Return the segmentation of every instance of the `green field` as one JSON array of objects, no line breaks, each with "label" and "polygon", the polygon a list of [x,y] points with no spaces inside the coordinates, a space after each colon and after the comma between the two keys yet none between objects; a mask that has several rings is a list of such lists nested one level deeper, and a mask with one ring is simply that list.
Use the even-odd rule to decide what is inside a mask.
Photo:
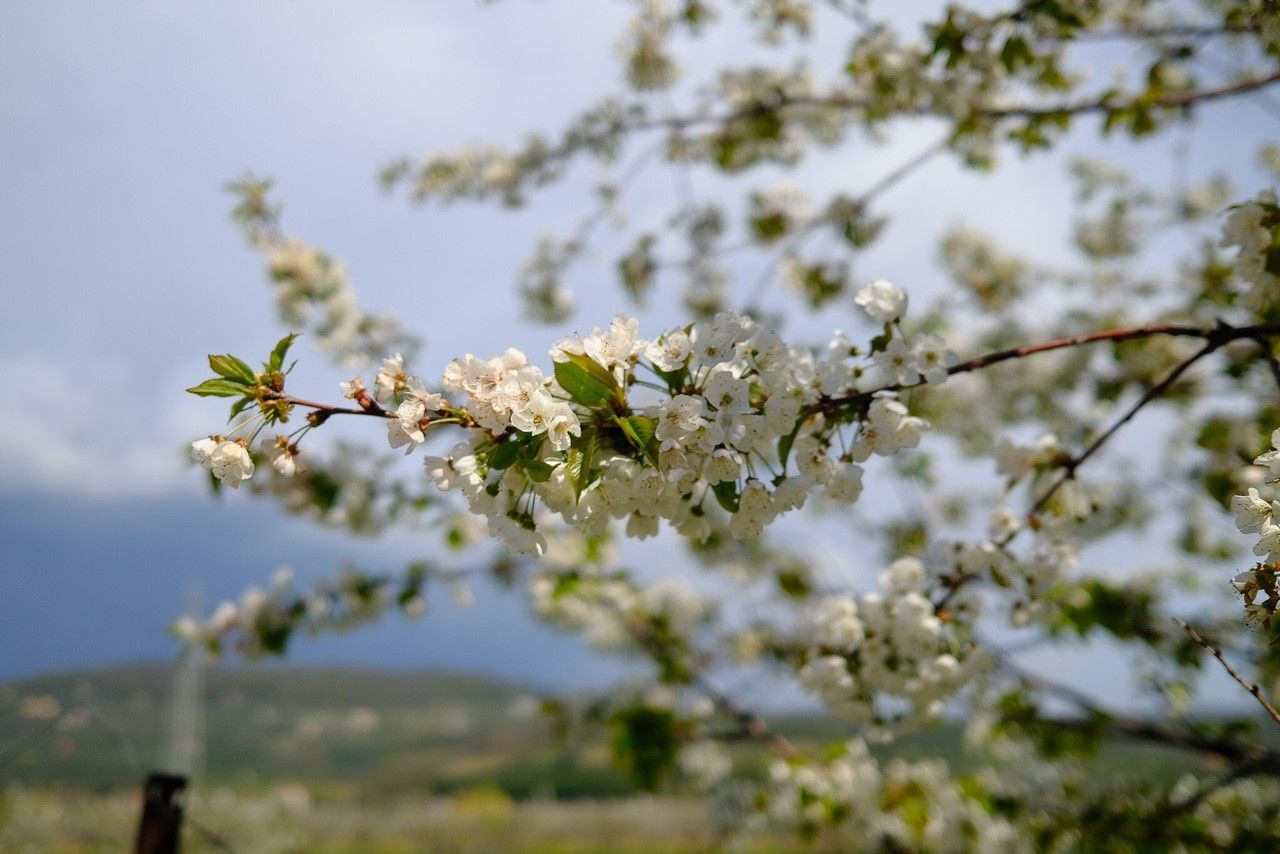
[{"label": "green field", "polygon": [[[205,675],[201,704],[203,756],[197,765],[187,838],[193,850],[219,850],[198,828],[208,828],[238,851],[385,850],[703,850],[723,839],[706,809],[677,778],[657,798],[637,791],[612,760],[607,733],[599,729],[559,738],[548,720],[528,713],[533,702],[520,687],[479,677],[439,673],[391,673],[358,669],[212,668]],[[138,811],[138,790],[145,771],[163,766],[174,678],[168,665],[142,665],[52,675],[0,685],[0,850],[119,850],[128,843]],[[1093,762],[1100,782],[1121,786],[1128,778],[1171,778],[1186,771],[1212,771],[1209,759],[1153,748],[1109,744]],[[952,722],[902,739],[885,754],[940,757],[963,769],[979,760],[961,749],[960,727]],[[848,727],[827,718],[794,716],[778,721],[778,728],[799,742],[815,747],[849,737]],[[740,763],[762,772],[765,756],[743,747]],[[764,850],[783,845],[783,840],[765,841]]]}]

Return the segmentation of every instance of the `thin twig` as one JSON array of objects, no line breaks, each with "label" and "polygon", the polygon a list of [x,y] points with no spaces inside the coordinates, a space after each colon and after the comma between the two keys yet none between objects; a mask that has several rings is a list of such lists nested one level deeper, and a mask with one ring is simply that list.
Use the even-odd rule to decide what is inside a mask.
[{"label": "thin twig", "polygon": [[1280,724],[1280,713],[1262,693],[1258,685],[1243,678],[1228,661],[1222,651],[1215,645],[1208,642],[1187,622],[1177,618],[1173,619],[1194,642],[1212,654],[1219,662],[1233,680],[1253,696],[1275,723]]},{"label": "thin twig", "polygon": [[1192,811],[1210,795],[1235,782],[1260,773],[1266,773],[1265,757],[1259,757],[1242,763],[1200,786],[1195,793],[1182,801],[1168,804],[1157,816],[1157,821],[1164,822],[1178,815]]},{"label": "thin twig", "polygon": [[[948,370],[949,376],[976,371],[1000,363],[1040,353],[1103,342],[1119,342],[1157,336],[1188,337],[1220,342],[1218,346],[1244,338],[1258,339],[1280,336],[1280,322],[1246,327],[1232,327],[1220,325],[1212,328],[1173,324],[1153,324],[1137,327],[1120,328],[1057,338],[1042,342],[1022,345],[978,356],[951,366]],[[822,408],[837,407],[866,402],[880,392],[901,390],[927,384],[923,381],[910,384],[889,384],[868,391],[850,395],[824,399]]]},{"label": "thin twig", "polygon": [[1099,727],[1112,736],[1190,751],[1214,754],[1248,769],[1247,773],[1280,774],[1280,752],[1256,749],[1228,737],[1221,737],[1193,730],[1180,732],[1147,720],[1110,711],[1079,690],[1050,680],[1022,669],[1000,651],[985,647],[994,654],[1002,669],[1034,689],[1058,696],[1080,709],[1086,717],[1079,719],[1045,719],[1044,723],[1071,731],[1096,731]]},{"label": "thin twig", "polygon": [[1257,32],[1258,26],[1254,24],[1236,25],[1230,26],[1206,24],[1173,24],[1165,26],[1120,27],[1113,29],[1081,32],[1072,35],[1070,41],[1082,42],[1089,41],[1103,41],[1133,39],[1156,40],[1169,38],[1176,39],[1208,39],[1217,37],[1242,35]]},{"label": "thin twig", "polygon": [[765,719],[757,713],[744,708],[710,684],[701,674],[694,673],[694,681],[696,685],[722,713],[734,719],[740,727],[743,734],[755,740],[765,742],[782,757],[792,759],[801,757],[802,753],[789,739],[773,730]]},{"label": "thin twig", "polygon": [[[732,719],[738,724],[742,735],[766,744],[783,758],[793,759],[802,756],[802,752],[789,739],[773,730],[761,715],[741,706],[710,683],[701,671],[691,668],[690,677],[692,684],[705,694],[719,711]],[[615,614],[624,627],[650,656],[656,656],[664,651],[660,641],[653,637],[653,633],[646,624],[615,610]]]},{"label": "thin twig", "polygon": [[[1121,416],[1079,453],[1067,459],[1062,465],[1062,473],[1036,500],[1025,517],[1031,523],[1053,497],[1102,446],[1147,405],[1162,395],[1189,369],[1200,360],[1233,341],[1242,339],[1267,340],[1269,336],[1280,335],[1280,324],[1238,328],[1220,324],[1211,329],[1172,325],[1155,325],[1074,336],[1034,345],[1027,345],[975,358],[952,368],[952,374],[979,369],[1003,361],[1036,353],[1102,341],[1120,341],[1159,335],[1203,338],[1206,342],[1202,348],[1180,363],[1161,381],[1151,387]],[[949,578],[947,589],[935,605],[935,612],[942,612],[962,588],[980,576],[974,573],[965,573]],[[1004,547],[1024,529],[1018,528],[995,544]]]},{"label": "thin twig", "polygon": [[[869,187],[854,199],[854,206],[860,211],[877,197],[890,189],[945,150],[952,137],[948,134],[896,167]],[[823,217],[816,216],[797,230],[778,252],[755,283],[747,301],[747,313],[751,313],[763,296],[764,292],[774,279],[783,260],[792,252],[819,226],[825,221]]]},{"label": "thin twig", "polygon": [[264,398],[268,400],[280,400],[292,405],[312,409],[322,414],[326,417],[339,414],[372,416],[382,418],[393,418],[396,414],[388,412],[375,404],[373,408],[342,407],[303,399],[282,393],[271,393]]},{"label": "thin twig", "polygon": [[[989,107],[975,106],[969,113],[970,118],[997,121],[1013,118],[1031,119],[1102,113],[1139,106],[1149,109],[1184,109],[1195,105],[1247,94],[1280,82],[1280,71],[1274,71],[1262,76],[1251,76],[1213,88],[1173,93],[1149,100],[1125,100],[1108,97],[1049,105],[1021,105],[1006,107]],[[700,125],[721,125],[794,107],[854,110],[868,107],[872,103],[863,98],[840,95],[810,95],[796,96],[780,94],[772,104],[753,104],[723,114],[640,120],[630,130],[681,130]],[[896,114],[909,117],[950,116],[930,107],[904,106]]]},{"label": "thin twig", "polygon": [[1220,348],[1223,344],[1210,340],[1198,351],[1178,364],[1163,380],[1152,386],[1118,419],[1078,454],[1068,459],[1062,466],[1062,474],[1036,501],[1027,514],[1028,518],[1033,518],[1045,507],[1058,490],[1075,477],[1077,470],[1089,459],[1100,450],[1102,446],[1147,405],[1162,395],[1188,370],[1201,359]]},{"label": "thin twig", "polygon": [[[1201,338],[1205,341],[1220,341],[1219,346],[1242,338],[1265,339],[1280,335],[1280,323],[1259,324],[1255,326],[1215,326],[1208,328],[1176,324],[1157,323],[1144,326],[1128,326],[1122,329],[1109,329],[1078,335],[1068,335],[1064,337],[987,353],[948,367],[946,375],[966,374],[1012,360],[1043,353],[1107,341],[1118,342],[1163,335],[1179,338]],[[823,407],[839,407],[867,401],[880,392],[900,392],[926,383],[922,380],[918,383],[882,385],[869,391],[824,399]]]}]

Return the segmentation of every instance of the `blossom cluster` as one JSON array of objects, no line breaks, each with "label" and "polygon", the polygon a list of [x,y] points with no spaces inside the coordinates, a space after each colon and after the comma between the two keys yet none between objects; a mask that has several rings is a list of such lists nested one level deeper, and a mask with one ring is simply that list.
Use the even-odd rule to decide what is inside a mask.
[{"label": "blossom cluster", "polygon": [[667,579],[639,588],[624,575],[615,574],[567,572],[537,574],[530,580],[528,591],[535,612],[553,625],[582,632],[585,639],[595,647],[607,650],[636,648],[638,632],[651,632],[654,626],[660,626],[665,640],[674,643],[687,642],[715,611],[715,600],[697,594],[681,581]]},{"label": "blossom cluster", "polygon": [[853,835],[844,842],[863,850],[996,851],[1019,850],[1016,828],[1000,816],[989,812],[954,779],[944,763],[937,760],[910,762],[898,759],[881,766],[862,739],[848,741],[843,750],[825,762],[776,760],[770,767],[770,775],[763,796],[765,818],[782,826],[818,828],[834,825]]},{"label": "blossom cluster", "polygon": [[298,238],[281,233],[276,217],[277,211],[266,199],[271,182],[246,180],[232,186],[241,199],[236,212],[252,245],[262,253],[270,279],[274,283],[278,314],[283,323],[296,329],[305,329],[314,339],[318,347],[331,355],[338,364],[348,366],[360,364],[396,349],[411,350],[417,347],[417,340],[406,332],[393,314],[371,314],[361,306],[343,263],[322,250]]},{"label": "blossom cluster", "polygon": [[[489,518],[490,531],[517,553],[540,554],[546,546],[538,520],[550,512],[586,534],[602,533],[612,520],[627,520],[628,534],[641,538],[656,534],[662,519],[691,540],[705,540],[719,524],[735,538],[755,537],[778,516],[802,506],[816,489],[842,504],[856,502],[862,489],[862,463],[874,454],[891,455],[917,445],[926,422],[910,414],[891,387],[945,378],[950,355],[936,339],[921,335],[912,347],[901,333],[885,335],[865,353],[838,335],[823,355],[788,346],[774,331],[743,315],[724,311],[711,320],[643,339],[636,318],[616,317],[608,329],[560,340],[551,350],[555,373],[548,377],[516,349],[486,360],[469,354],[450,363],[443,377],[444,391],[468,396],[457,412],[479,428],[445,455],[426,458],[427,471],[440,489],[461,491],[473,511]],[[438,395],[424,396],[419,383],[403,379],[392,444],[420,444],[424,427],[449,409]],[[865,308],[889,330],[907,306],[905,293],[884,281],[865,290]],[[824,408],[823,403],[861,397],[862,409]]]},{"label": "blossom cluster", "polygon": [[1033,280],[1033,272],[1025,261],[1004,251],[987,235],[967,227],[962,226],[951,229],[940,242],[940,261],[955,283],[970,293],[983,308],[998,310],[1005,308],[1020,298],[1028,289]]},{"label": "blossom cluster", "polygon": [[[1230,502],[1237,526],[1242,533],[1253,533],[1259,537],[1252,552],[1263,560],[1255,569],[1239,573],[1231,583],[1245,600],[1245,617],[1251,625],[1261,628],[1272,628],[1276,608],[1280,605],[1280,580],[1277,576],[1280,560],[1280,496],[1262,494],[1257,487],[1249,487],[1246,494],[1234,496]],[[1256,458],[1255,465],[1266,471],[1256,471],[1265,488],[1280,483],[1280,428],[1272,433],[1270,450]]]},{"label": "blossom cluster", "polygon": [[1264,191],[1254,200],[1234,206],[1226,218],[1220,243],[1223,247],[1238,249],[1234,264],[1238,275],[1249,288],[1241,297],[1241,304],[1250,310],[1261,311],[1275,293],[1280,292],[1280,269],[1273,249],[1280,224],[1280,209],[1273,191]]},{"label": "blossom cluster", "polygon": [[880,591],[854,597],[842,595],[829,596],[816,605],[797,642],[808,650],[798,676],[804,686],[819,695],[828,709],[854,721],[869,722],[877,719],[876,696],[881,693],[906,699],[917,715],[932,716],[941,711],[941,701],[967,680],[981,660],[973,655],[962,662],[953,652],[961,647],[954,635],[935,612],[935,605],[923,594],[926,578],[924,563],[914,558],[902,558],[892,564],[880,577]]},{"label": "blossom cluster", "polygon": [[[549,375],[514,348],[486,360],[470,354],[448,363],[437,393],[407,371],[401,354],[385,359],[370,390],[359,376],[342,384],[344,394],[368,414],[385,416],[389,446],[409,453],[426,442],[430,428],[451,423],[470,432],[446,454],[426,457],[426,472],[440,491],[460,491],[473,512],[488,518],[490,532],[518,554],[543,554],[547,544],[538,522],[554,514],[585,535],[601,535],[613,520],[625,520],[628,534],[642,539],[658,533],[660,519],[691,540],[704,541],[717,529],[737,539],[757,537],[775,518],[803,506],[816,489],[838,503],[853,504],[862,493],[863,464],[873,455],[889,456],[917,446],[927,424],[897,398],[901,387],[946,380],[953,357],[937,336],[919,335],[910,341],[898,325],[908,305],[905,291],[883,280],[865,286],[855,301],[885,329],[864,350],[838,332],[824,352],[790,346],[771,328],[731,311],[645,340],[636,318],[618,315],[607,329],[562,339],[550,349],[554,369]],[[254,473],[251,445],[263,425],[286,421],[292,404],[283,391],[282,362],[290,337],[280,343],[261,374],[231,356],[210,357],[218,377],[192,389],[195,393],[239,397],[232,414],[252,404],[256,408],[226,436],[212,436],[193,442],[192,456],[225,484],[235,487]],[[267,448],[275,470],[287,478],[299,470],[297,438],[328,416],[324,415]]]},{"label": "blossom cluster", "polygon": [[286,567],[277,570],[266,587],[251,586],[242,593],[238,602],[224,600],[206,617],[183,616],[173,623],[171,632],[187,644],[219,653],[226,638],[234,637],[238,652],[251,660],[283,652],[290,636],[300,630],[311,633],[344,631],[375,621],[394,608],[407,618],[415,621],[427,613],[426,586],[429,579],[447,584],[453,603],[463,608],[472,602],[472,593],[464,578],[457,573],[416,564],[394,584],[389,576],[372,576],[349,568],[340,572],[336,578],[309,591],[296,589],[293,571]]},{"label": "blossom cluster", "polygon": [[687,744],[681,749],[678,760],[681,771],[701,788],[709,789],[728,777],[733,771],[733,762],[731,752],[720,743],[709,740],[699,740]]},{"label": "blossom cluster", "polygon": [[[1270,501],[1263,498],[1256,487],[1250,487],[1246,494],[1233,497],[1231,504],[1237,526],[1242,533],[1257,533],[1260,539],[1254,548],[1254,554],[1271,561],[1280,561],[1280,500]],[[1254,465],[1266,468],[1265,480],[1269,484],[1280,483],[1280,429],[1276,429],[1271,436],[1271,449],[1257,458]]]}]

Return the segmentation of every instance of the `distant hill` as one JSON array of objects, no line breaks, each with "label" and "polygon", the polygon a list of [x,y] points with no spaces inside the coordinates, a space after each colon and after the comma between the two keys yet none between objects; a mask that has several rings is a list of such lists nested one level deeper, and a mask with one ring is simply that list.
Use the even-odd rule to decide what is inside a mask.
[{"label": "distant hill", "polygon": [[[585,785],[603,791],[627,791],[627,781],[605,761],[582,762],[550,742],[545,721],[512,712],[525,691],[516,686],[478,676],[435,672],[388,672],[351,668],[214,667],[205,670],[201,707],[204,755],[196,774],[206,783],[252,788],[288,779],[337,794],[448,790],[483,780],[511,778],[505,787],[520,795],[559,776],[570,794]],[[174,685],[174,665],[143,664],[88,671],[62,672],[0,684],[0,781],[101,790],[136,785],[144,770],[163,765]]]},{"label": "distant hill", "polygon": [[[272,666],[209,667],[204,673],[200,707],[203,756],[195,772],[200,783],[258,792],[284,782],[304,784],[313,795],[333,800],[447,792],[493,786],[516,798],[542,794],[565,798],[623,795],[635,791],[624,774],[612,765],[606,733],[567,743],[553,736],[549,722],[529,713],[531,704],[522,687],[480,676],[434,672],[394,672],[363,669]],[[0,684],[0,783],[94,791],[135,789],[146,771],[162,767],[169,733],[176,668],[171,664],[146,664],[57,673]],[[1119,744],[1106,746],[1095,762],[1098,772],[1113,780],[1133,776],[1169,778],[1189,770],[1210,770],[1206,758],[1156,748]],[[978,761],[962,751],[960,725],[946,722],[877,751],[901,756],[943,758],[961,769]],[[778,728],[799,742],[820,745],[850,737],[850,727],[830,718],[794,716],[776,721]],[[743,754],[741,760],[763,772],[764,756]]]}]

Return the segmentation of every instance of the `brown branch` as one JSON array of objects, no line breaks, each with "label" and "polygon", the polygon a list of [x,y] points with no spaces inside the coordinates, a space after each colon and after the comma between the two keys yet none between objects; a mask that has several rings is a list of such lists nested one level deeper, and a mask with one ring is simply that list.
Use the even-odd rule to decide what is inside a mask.
[{"label": "brown branch", "polygon": [[1280,713],[1273,704],[1264,697],[1258,685],[1243,678],[1226,659],[1221,649],[1205,640],[1190,624],[1183,620],[1175,618],[1174,622],[1180,626],[1190,639],[1213,655],[1219,662],[1231,678],[1251,695],[1263,708],[1273,721],[1280,725]]},{"label": "brown branch", "polygon": [[1131,107],[1167,109],[1179,109],[1245,94],[1261,89],[1280,81],[1280,70],[1260,77],[1245,78],[1216,88],[1176,93],[1146,101],[1140,97],[1117,103],[1109,99],[1104,99],[1044,107],[1024,106],[1007,108],[985,109],[980,108],[974,112],[978,117],[990,119],[1050,117],[1065,114],[1077,115],[1090,114]]},{"label": "brown branch", "polygon": [[[1066,483],[1074,478],[1077,470],[1142,409],[1163,394],[1194,364],[1232,341],[1247,339],[1266,342],[1272,336],[1280,335],[1280,324],[1266,324],[1249,327],[1234,327],[1220,324],[1210,329],[1176,325],[1153,325],[1072,336],[1038,344],[1026,345],[977,357],[952,367],[949,371],[951,375],[980,369],[1001,362],[1024,357],[1037,353],[1103,341],[1124,341],[1160,335],[1201,338],[1206,342],[1202,348],[1178,364],[1163,380],[1151,387],[1118,419],[1079,453],[1067,459],[1062,465],[1062,474],[1036,500],[1025,516],[1030,523]],[[968,573],[955,576],[947,580],[947,589],[935,605],[935,612],[943,612],[961,588],[978,578],[978,574]],[[1023,529],[1018,529],[1000,540],[998,546],[1005,546]],[[856,395],[848,400],[862,400],[866,395]]]},{"label": "brown branch", "polygon": [[1106,732],[1132,740],[1185,750],[1215,755],[1234,763],[1247,763],[1261,773],[1280,775],[1280,752],[1254,749],[1232,739],[1192,732],[1177,732],[1140,719],[1121,717],[1103,721],[1089,720],[1069,720],[1053,721],[1054,725],[1073,731],[1091,731],[1100,724]]},{"label": "brown branch", "polygon": [[[1068,115],[1086,115],[1138,107],[1146,109],[1181,109],[1249,93],[1280,82],[1280,69],[1259,77],[1248,77],[1213,88],[1173,93],[1147,100],[1136,94],[1124,100],[1105,97],[1071,103],[1001,107],[975,106],[969,113],[970,118],[998,121],[1013,118],[1044,118]],[[872,106],[873,102],[860,97],[840,95],[793,95],[779,94],[773,103],[753,104],[718,115],[687,116],[640,120],[630,127],[632,131],[665,130],[679,131],[702,125],[721,125],[794,107],[854,110]],[[913,117],[939,116],[953,118],[951,113],[926,106],[905,106],[895,111],[897,115]]]},{"label": "brown branch", "polygon": [[739,725],[741,733],[749,738],[766,743],[778,754],[784,758],[793,759],[801,757],[803,753],[789,739],[773,730],[765,719],[757,713],[739,706],[736,702],[713,686],[700,674],[694,673],[694,683],[712,702],[718,710],[735,721]]},{"label": "brown branch", "polygon": [[1081,32],[1072,35],[1068,41],[1101,41],[1135,39],[1149,40],[1172,39],[1209,39],[1221,36],[1232,36],[1256,33],[1260,27],[1256,24],[1231,25],[1193,24],[1173,24],[1166,26],[1150,26],[1118,27],[1114,29]]},{"label": "brown branch", "polygon": [[1062,474],[1033,504],[1027,515],[1028,519],[1033,519],[1048,503],[1057,491],[1074,478],[1078,468],[1100,450],[1102,446],[1147,405],[1162,395],[1189,369],[1201,359],[1216,351],[1226,342],[1209,340],[1200,350],[1181,362],[1160,382],[1152,386],[1119,418],[1100,434],[1078,454],[1069,458],[1062,466]]},{"label": "brown branch", "polygon": [[307,400],[278,392],[274,392],[264,396],[265,400],[280,400],[294,406],[313,409],[325,418],[334,415],[360,415],[387,418],[395,417],[393,413],[388,412],[371,401],[371,406],[367,408],[343,407]]},{"label": "brown branch", "polygon": [[[1025,516],[1031,525],[1054,495],[1068,482],[1073,479],[1080,466],[1098,451],[1106,441],[1148,404],[1166,391],[1191,366],[1221,346],[1209,342],[1192,356],[1177,365],[1165,379],[1153,386],[1111,426],[1096,438],[1080,453],[1067,459],[1062,466],[1062,474],[1036,500]],[[962,588],[980,577],[979,573],[962,573],[947,580],[947,589],[935,605],[935,613],[942,613]],[[1023,528],[1011,532],[995,544],[1000,547],[1007,545]]]},{"label": "brown branch", "polygon": [[[844,95],[789,95],[779,92],[772,102],[749,104],[717,114],[694,113],[682,116],[651,116],[639,102],[631,102],[632,116],[611,122],[602,130],[569,134],[559,144],[537,153],[528,164],[533,170],[550,169],[602,141],[612,142],[631,134],[658,131],[665,131],[677,134],[690,129],[711,125],[719,126],[795,107],[846,110],[864,109],[875,105],[872,100]],[[1131,95],[1125,100],[1106,98],[1041,106],[976,107],[970,111],[968,118],[995,121],[1011,118],[1042,118],[1090,114],[1137,107],[1148,109],[1180,109],[1256,91],[1280,81],[1280,70],[1260,77],[1249,77],[1214,88],[1174,93],[1148,100],[1139,95]],[[947,110],[917,105],[899,108],[891,114],[912,117],[937,117],[954,120],[955,116]]]},{"label": "brown branch", "polygon": [[1017,666],[998,650],[988,647],[1004,670],[1036,690],[1055,695],[1077,706],[1086,717],[1075,719],[1042,719],[1045,724],[1072,731],[1095,732],[1100,729],[1113,736],[1189,751],[1213,754],[1248,770],[1242,773],[1280,774],[1280,752],[1257,749],[1233,739],[1193,731],[1178,731],[1144,719],[1115,713],[1104,708],[1090,697],[1075,689],[1030,673]]},{"label": "brown branch", "polygon": [[[1202,357],[1235,340],[1249,339],[1263,345],[1273,337],[1280,336],[1280,322],[1235,328],[1224,324],[1211,328],[1172,324],[1158,324],[1093,332],[1024,345],[984,354],[952,366],[948,370],[949,376],[980,370],[1000,363],[1041,353],[1106,341],[1117,342],[1157,336],[1190,337],[1205,340],[1205,347],[1176,368],[1165,380],[1150,389],[1138,403],[1078,456],[1066,462],[1064,475],[1036,504],[1029,515],[1034,515],[1076,470],[1087,459],[1115,432],[1144,406],[1165,391],[1188,368]],[[395,416],[366,397],[362,407],[344,407],[303,399],[280,392],[269,392],[263,400],[278,400],[314,410],[313,417],[320,423],[335,415],[358,415],[388,418]],[[867,403],[879,392],[898,391],[923,385],[924,381],[912,384],[892,384],[851,395],[824,398],[815,405],[814,412],[829,412]],[[879,188],[886,187],[906,173],[902,167],[880,182]],[[1269,349],[1264,346],[1264,358],[1268,358],[1280,383],[1280,369]]]},{"label": "brown branch", "polygon": [[[737,704],[734,700],[713,686],[699,669],[689,668],[689,681],[708,697],[718,710],[738,724],[740,735],[766,744],[783,758],[794,759],[803,755],[793,742],[772,729],[762,716]],[[614,609],[616,617],[646,653],[653,658],[657,658],[667,652],[659,639],[655,638],[649,626],[644,622],[630,617]]]},{"label": "brown branch", "polygon": [[[887,191],[946,150],[950,138],[949,134],[899,165],[870,186],[852,201],[860,211],[877,197]],[[756,282],[748,298],[746,312],[753,313],[768,286],[777,275],[779,266],[789,253],[795,250],[812,232],[827,220],[820,214],[804,224],[792,234]]]},{"label": "brown branch", "polygon": [[[1035,517],[1047,504],[1052,497],[1066,482],[1074,477],[1078,468],[1091,457],[1122,427],[1148,404],[1162,395],[1194,364],[1232,341],[1244,339],[1267,342],[1269,335],[1280,335],[1280,323],[1239,329],[1221,324],[1211,330],[1201,330],[1197,336],[1205,339],[1205,344],[1200,350],[1181,362],[1161,381],[1147,390],[1124,414],[1077,455],[1070,458],[1064,463],[1062,475],[1037,500],[1027,515],[1029,519]],[[1172,327],[1165,333],[1172,335],[1187,335],[1186,327]]]},{"label": "brown branch", "polygon": [[[1280,336],[1280,323],[1242,327],[1219,326],[1211,328],[1172,324],[1153,324],[1137,327],[1115,329],[1058,338],[1043,342],[1027,344],[978,356],[951,366],[948,370],[949,376],[975,371],[1000,363],[1036,354],[1101,342],[1118,342],[1157,336],[1190,337],[1216,342],[1215,349],[1236,340],[1250,338],[1255,340]],[[826,398],[819,404],[819,409],[840,408],[867,402],[879,392],[891,391],[895,392],[928,384],[922,381],[909,384],[891,384],[850,395]]]}]

